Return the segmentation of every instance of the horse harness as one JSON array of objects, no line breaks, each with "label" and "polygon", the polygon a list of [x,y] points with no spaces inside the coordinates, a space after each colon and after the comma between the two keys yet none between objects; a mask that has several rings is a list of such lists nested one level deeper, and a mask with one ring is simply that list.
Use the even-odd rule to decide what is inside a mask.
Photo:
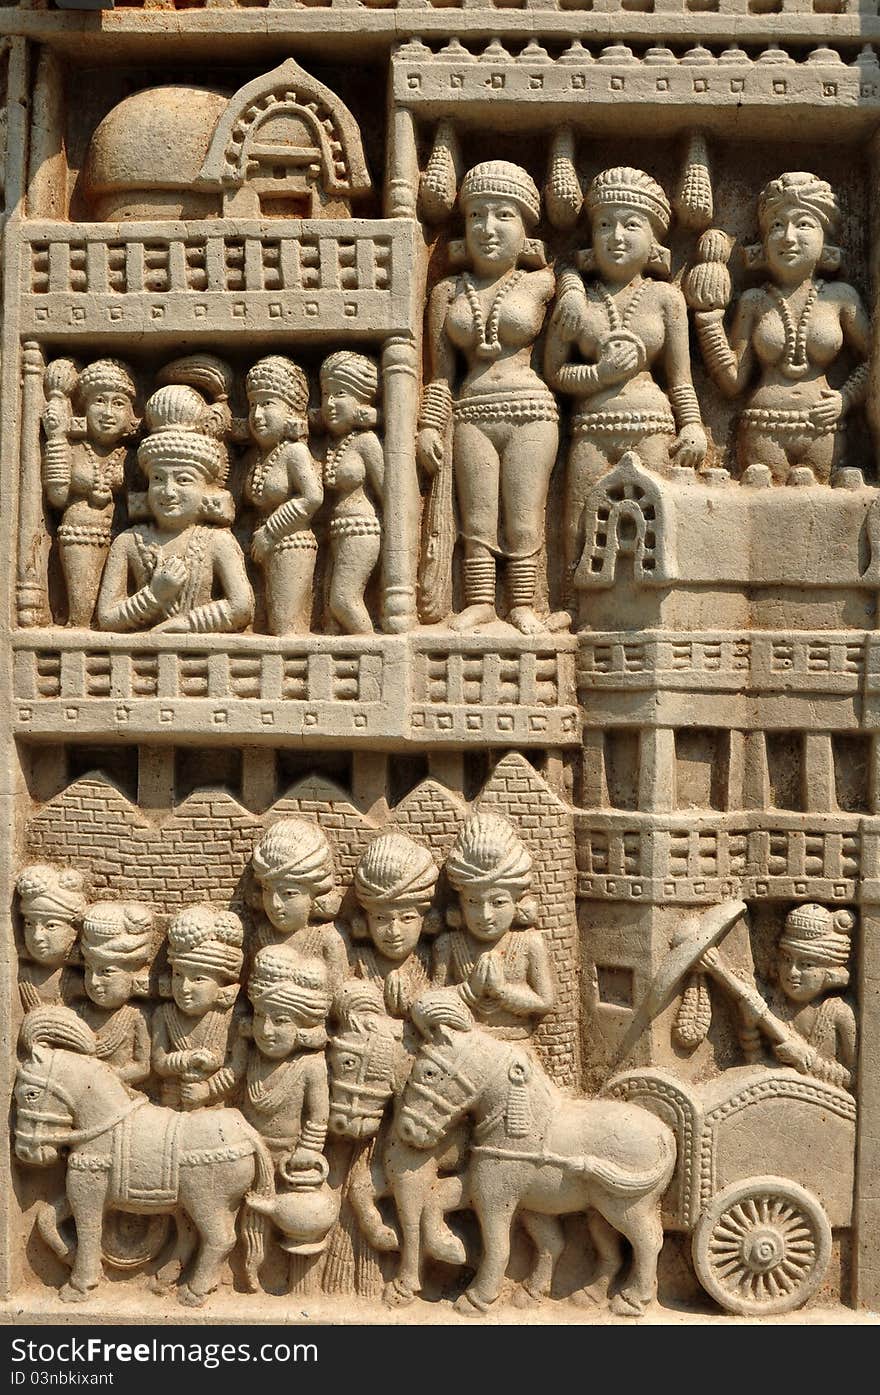
[{"label": "horse harness", "polygon": [[[179,1135],[186,1115],[154,1105],[143,1095],[134,1095],[116,1113],[86,1129],[70,1130],[60,1134],[39,1136],[36,1141],[51,1146],[78,1147],[110,1133],[111,1152],[104,1154],[69,1154],[67,1166],[75,1171],[109,1172],[108,1199],[116,1205],[134,1204],[160,1209],[178,1201],[179,1168],[231,1161],[253,1155],[255,1148],[252,1139],[220,1147],[181,1151]],[[76,1106],[72,1096],[52,1075],[56,1054],[53,1050],[45,1076],[35,1074],[24,1064],[19,1067],[20,1079],[24,1084],[39,1086],[66,1106],[70,1113],[53,1113],[17,1106],[17,1117],[29,1122],[64,1126],[73,1122]],[[157,1152],[161,1161],[159,1185],[152,1180]],[[150,1146],[146,1160],[139,1158],[144,1139],[149,1139]],[[138,1118],[145,1106],[149,1106],[149,1117]]]}]

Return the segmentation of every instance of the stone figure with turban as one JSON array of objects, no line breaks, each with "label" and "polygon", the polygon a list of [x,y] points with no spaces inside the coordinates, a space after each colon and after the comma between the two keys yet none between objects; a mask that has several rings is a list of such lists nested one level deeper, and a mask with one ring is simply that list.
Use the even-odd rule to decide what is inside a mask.
[{"label": "stone figure with turban", "polygon": [[[695,319],[703,359],[716,386],[733,399],[758,381],[738,421],[737,458],[745,485],[829,483],[833,472],[845,463],[845,418],[865,398],[868,380],[869,320],[856,289],[836,277],[841,265],[839,203],[829,183],[807,171],[788,171],[765,185],[756,204],[761,243],[745,250],[748,266],[767,275],[766,284],[743,291],[737,303],[729,337],[723,322],[732,287],[726,265],[731,244],[724,234],[710,229],[701,240],[702,261],[688,272],[684,285]],[[844,352],[852,368],[841,387],[832,387],[828,375]]]},{"label": "stone figure with turban", "polygon": [[147,480],[146,506],[153,522],[133,525],[118,536],[110,549],[98,602],[98,623],[103,630],[126,631],[145,629],[184,633],[216,633],[243,630],[253,619],[254,599],[241,550],[229,527],[234,517],[233,499],[225,487],[228,468],[227,449],[216,433],[207,403],[195,389],[182,383],[159,387],[146,404],[145,415],[149,433],[138,448],[138,463]]},{"label": "stone figure with turban", "polygon": [[[787,915],[777,946],[775,975],[776,985],[769,1004],[774,1015],[792,1029],[790,1038],[773,1044],[774,1055],[783,1064],[846,1089],[853,1090],[857,1061],[857,1028],[854,1010],[842,993],[848,987],[854,917],[848,910],[809,903],[794,907]],[[751,1020],[747,1009],[743,1009],[747,1026],[760,1028],[760,1019]]]},{"label": "stone figure with turban", "polygon": [[440,871],[429,850],[401,832],[389,832],[374,839],[366,848],[357,865],[353,889],[361,912],[352,919],[351,973],[382,988],[386,1011],[394,1018],[406,1019],[415,1000],[430,984],[430,952],[424,941],[425,932],[436,933],[436,916],[430,909]]},{"label": "stone figure with turban", "polygon": [[305,958],[286,946],[261,948],[255,957],[246,989],[253,1009],[252,1035],[253,1045],[249,1058],[243,1112],[267,1143],[282,1179],[290,1181],[314,1172],[318,1181],[327,1174],[323,1154],[329,1115],[327,1068],[324,1053],[327,1040],[326,1021],[331,1001],[326,965],[320,958]]},{"label": "stone figure with turban", "polygon": [[265,919],[256,936],[256,947],[284,944],[305,958],[319,958],[326,966],[330,991],[334,993],[347,974],[347,954],[344,940],[334,921],[342,900],[337,887],[333,855],[329,842],[318,823],[302,817],[291,817],[272,824],[257,844],[252,857],[251,869],[261,891],[261,903]]},{"label": "stone figure with turban", "polygon": [[240,1014],[236,1009],[243,963],[243,926],[236,913],[211,904],[195,904],[181,909],[169,925],[167,950],[172,978],[172,1001],[157,1008],[153,1018],[152,1067],[161,1080],[161,1103],[185,1109],[226,1102],[235,1094],[247,1067],[247,1045],[240,1032]]},{"label": "stone figure with turban", "polygon": [[82,979],[78,968],[77,940],[87,903],[84,875],[76,869],[35,863],[23,868],[16,882],[21,917],[24,952],[19,965],[19,993],[24,1010],[29,1011],[42,1005],[68,1005],[83,995]]},{"label": "stone figure with turban", "polygon": [[80,1013],[95,1034],[97,1055],[111,1065],[125,1084],[140,1085],[150,1074],[151,1043],[148,1019],[143,1008],[129,1000],[135,995],[146,997],[149,991],[147,971],[157,950],[152,911],[148,906],[133,902],[102,901],[90,904],[83,919],[81,952],[85,967],[84,983],[86,998],[79,1006]]},{"label": "stone figure with turban", "polygon": [[532,894],[532,857],[510,822],[494,813],[476,813],[464,824],[448,857],[445,867],[447,879],[458,895],[459,906],[446,914],[452,928],[438,938],[435,948],[433,978],[435,986],[460,985],[460,994],[483,1027],[506,1040],[526,1038],[555,1002],[554,974],[546,939],[537,925],[538,907]]}]

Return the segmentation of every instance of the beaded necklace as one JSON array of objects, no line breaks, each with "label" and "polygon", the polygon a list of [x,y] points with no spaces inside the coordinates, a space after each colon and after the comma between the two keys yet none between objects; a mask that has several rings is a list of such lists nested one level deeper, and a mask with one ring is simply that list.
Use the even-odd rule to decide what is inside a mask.
[{"label": "beaded necklace", "polygon": [[86,439],[83,443],[84,450],[92,472],[92,484],[89,492],[91,500],[96,506],[105,506],[111,503],[113,498],[113,483],[121,483],[125,457],[127,448],[124,446],[115,448],[105,457],[100,457],[90,443]]},{"label": "beaded necklace", "polygon": [[335,489],[337,482],[336,471],[340,460],[354,437],[358,434],[357,430],[351,430],[344,434],[328,451],[324,463],[324,483],[328,489]]},{"label": "beaded necklace", "polygon": [[785,348],[782,360],[778,366],[781,373],[786,377],[793,380],[803,378],[809,370],[810,364],[806,349],[806,343],[811,315],[823,283],[811,281],[809,290],[796,326],[789,306],[778,287],[771,284],[767,288],[769,294],[774,301],[782,322],[785,334]]},{"label": "beaded necklace", "polygon": [[481,359],[493,360],[498,358],[503,350],[498,335],[498,327],[503,303],[523,277],[524,271],[513,271],[498,291],[492,303],[488,317],[485,318],[476,287],[470,275],[466,273],[463,278],[465,294],[468,300],[478,341],[476,349],[476,356]]},{"label": "beaded necklace", "polygon": [[612,331],[628,328],[635,311],[649,284],[647,280],[643,279],[632,295],[622,316],[607,287],[601,282],[596,282],[595,288],[604,306],[609,322],[609,326]]},{"label": "beaded necklace", "polygon": [[276,457],[282,448],[283,443],[279,443],[266,454],[259,457],[253,468],[250,484],[251,496],[254,503],[258,503],[261,501],[267,473],[275,462]]}]

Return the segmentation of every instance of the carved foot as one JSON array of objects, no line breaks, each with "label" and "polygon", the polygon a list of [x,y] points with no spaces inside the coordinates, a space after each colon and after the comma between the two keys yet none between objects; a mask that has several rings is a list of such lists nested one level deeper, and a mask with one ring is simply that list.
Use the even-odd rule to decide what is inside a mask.
[{"label": "carved foot", "polygon": [[462,1240],[449,1229],[445,1227],[442,1231],[435,1235],[425,1238],[425,1250],[427,1255],[436,1260],[453,1265],[460,1265],[466,1262],[467,1255],[466,1248]]},{"label": "carved foot", "polygon": [[548,1295],[532,1289],[526,1284],[524,1284],[514,1292],[513,1299],[513,1303],[517,1308],[524,1309],[532,1308],[538,1305]]},{"label": "carved foot", "polygon": [[541,619],[530,606],[518,606],[509,611],[508,622],[525,635],[537,635],[545,632],[547,627],[545,621]]},{"label": "carved foot", "polygon": [[398,1279],[394,1279],[385,1285],[383,1292],[383,1302],[386,1307],[394,1309],[409,1306],[415,1299],[415,1291],[408,1286],[402,1283]]},{"label": "carved foot", "polygon": [[479,1297],[471,1288],[460,1295],[454,1305],[454,1310],[461,1315],[472,1317],[479,1317],[485,1315],[490,1304]]},{"label": "carved foot", "polygon": [[596,1281],[573,1293],[572,1300],[577,1306],[587,1309],[594,1309],[606,1303],[608,1298],[608,1280],[604,1281]]},{"label": "carved foot", "polygon": [[364,1237],[373,1248],[384,1253],[397,1251],[400,1247],[398,1236],[392,1227],[384,1224],[368,1227],[362,1226],[361,1230]]},{"label": "carved foot", "polygon": [[480,625],[492,623],[498,618],[494,607],[488,603],[469,605],[450,620],[450,629],[459,632],[465,632]]},{"label": "carved foot", "polygon": [[649,1305],[650,1300],[644,1298],[631,1289],[624,1288],[611,1299],[611,1311],[618,1316],[637,1318],[643,1316]]},{"label": "carved foot", "polygon": [[68,1282],[63,1285],[59,1291],[59,1297],[62,1302],[69,1303],[81,1303],[87,1301],[91,1293],[97,1285],[93,1285],[89,1288],[84,1289],[74,1286],[72,1283]]},{"label": "carved foot", "polygon": [[184,1285],[178,1291],[178,1301],[181,1305],[189,1307],[196,1308],[204,1306],[208,1295],[195,1292],[189,1285]]}]

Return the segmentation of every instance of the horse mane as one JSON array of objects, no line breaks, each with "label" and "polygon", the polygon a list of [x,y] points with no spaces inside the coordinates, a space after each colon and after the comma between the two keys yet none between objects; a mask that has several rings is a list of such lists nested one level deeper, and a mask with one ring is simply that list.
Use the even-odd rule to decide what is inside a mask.
[{"label": "horse mane", "polygon": [[20,1046],[27,1056],[32,1054],[34,1046],[45,1045],[65,1049],[81,1055],[94,1056],[97,1051],[97,1039],[91,1028],[71,1009],[61,1006],[44,1006],[30,1010],[23,1019],[19,1038]]},{"label": "horse mane", "polygon": [[444,1026],[457,1031],[468,1032],[474,1028],[475,1022],[473,1015],[461,996],[457,988],[438,988],[429,990],[420,996],[411,1011],[412,1019],[421,1034],[429,1039],[437,1026]]}]

